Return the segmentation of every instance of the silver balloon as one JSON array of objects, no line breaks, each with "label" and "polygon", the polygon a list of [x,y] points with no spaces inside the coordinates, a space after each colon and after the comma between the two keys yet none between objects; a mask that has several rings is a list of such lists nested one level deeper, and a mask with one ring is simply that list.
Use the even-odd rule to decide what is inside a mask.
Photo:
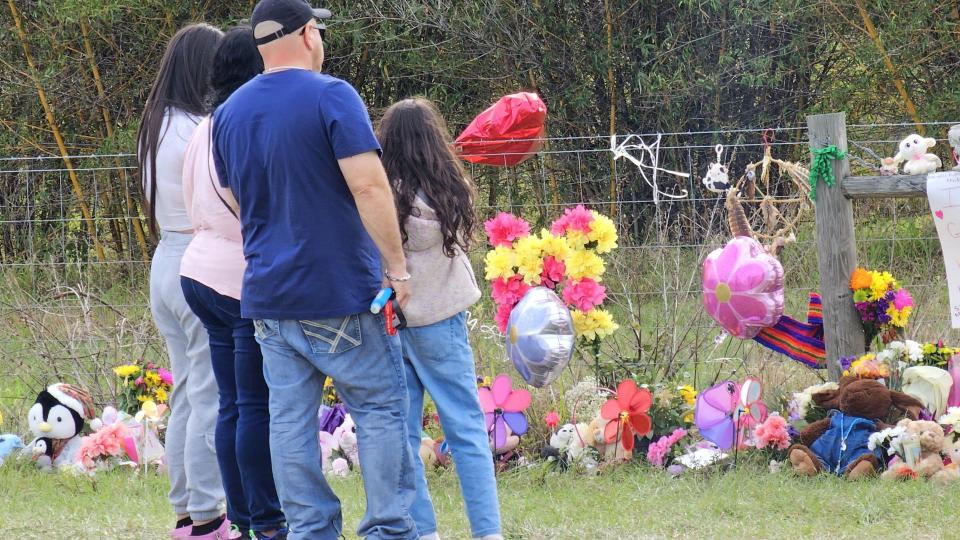
[{"label": "silver balloon", "polygon": [[524,380],[533,387],[542,387],[555,381],[572,358],[575,344],[575,335],[570,311],[563,302],[552,290],[542,287],[537,287],[529,290],[511,312],[506,333],[506,349],[508,355]]}]

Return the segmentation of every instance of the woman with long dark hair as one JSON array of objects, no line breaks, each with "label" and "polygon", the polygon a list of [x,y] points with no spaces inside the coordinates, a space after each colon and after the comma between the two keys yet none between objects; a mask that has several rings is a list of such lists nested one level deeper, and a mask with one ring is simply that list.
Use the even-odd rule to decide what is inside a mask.
[{"label": "woman with long dark hair", "polygon": [[169,499],[179,520],[170,535],[174,538],[205,539],[225,539],[229,537],[229,522],[219,509],[224,496],[214,446],[217,412],[217,387],[212,368],[207,334],[200,321],[187,305],[180,286],[179,271],[182,256],[193,235],[193,227],[187,215],[182,189],[182,173],[185,148],[202,116],[207,113],[207,96],[213,56],[223,34],[210,25],[197,24],[185,27],[176,33],[168,45],[147,100],[137,136],[139,167],[152,231],[159,232],[160,240],[151,264],[150,295],[153,318],[166,343],[174,380],[170,402],[171,416],[167,425],[166,454],[171,486]]},{"label": "woman with long dark hair", "polygon": [[[184,254],[180,269],[182,290],[187,303],[202,322],[209,336],[213,369],[219,388],[220,403],[216,432],[217,455],[227,501],[227,517],[247,538],[251,529],[257,539],[281,539],[287,537],[271,466],[268,400],[269,392],[263,374],[263,357],[255,339],[253,321],[241,317],[240,303],[242,280],[246,264],[235,200],[228,189],[221,188],[213,161],[211,143],[212,124],[209,116],[201,121],[185,152],[183,186],[187,213],[192,221],[194,237]],[[250,26],[237,26],[226,33],[214,57],[211,82],[211,109],[216,109],[239,87],[263,71],[263,64]]]},{"label": "woman with long dark hair", "polygon": [[[489,540],[502,538],[492,454],[477,391],[473,354],[466,333],[465,310],[479,299],[480,292],[466,252],[472,239],[476,222],[473,205],[474,188],[452,148],[452,142],[442,117],[431,102],[420,97],[397,102],[385,112],[377,132],[383,150],[382,161],[393,188],[411,282],[411,300],[404,310],[408,327],[400,333],[409,395],[408,426],[411,447],[420,447],[424,392],[429,392],[435,404],[455,462],[473,536]],[[423,539],[438,539],[436,520],[420,458],[415,455],[417,493],[411,514]]]}]

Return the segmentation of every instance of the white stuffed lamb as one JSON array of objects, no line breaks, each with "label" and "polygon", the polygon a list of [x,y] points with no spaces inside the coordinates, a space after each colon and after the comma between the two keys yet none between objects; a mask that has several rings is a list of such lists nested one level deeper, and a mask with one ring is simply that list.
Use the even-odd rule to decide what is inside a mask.
[{"label": "white stuffed lamb", "polygon": [[941,159],[934,154],[926,152],[936,144],[936,140],[932,138],[924,138],[917,134],[912,134],[899,143],[899,151],[894,158],[896,162],[905,162],[903,169],[905,174],[915,175],[924,174],[935,171],[942,166]]}]

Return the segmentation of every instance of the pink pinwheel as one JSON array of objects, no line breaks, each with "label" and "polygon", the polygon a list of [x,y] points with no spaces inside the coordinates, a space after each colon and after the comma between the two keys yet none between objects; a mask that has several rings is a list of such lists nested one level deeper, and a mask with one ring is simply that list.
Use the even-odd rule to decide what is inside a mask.
[{"label": "pink pinwheel", "polygon": [[604,436],[607,443],[614,443],[619,439],[621,446],[628,452],[632,451],[634,446],[634,433],[640,437],[649,434],[652,428],[651,418],[647,413],[652,404],[652,396],[646,388],[638,388],[633,380],[623,380],[618,386],[616,398],[608,400],[601,408],[601,418],[608,420],[604,430]]},{"label": "pink pinwheel", "polygon": [[778,260],[767,253],[764,247],[750,237],[737,237],[730,241],[726,246],[711,253],[703,263],[703,276],[704,306],[707,312],[730,334],[743,339],[752,339],[764,329],[777,323],[782,315],[784,306],[784,271]]},{"label": "pink pinwheel", "polygon": [[508,375],[502,374],[495,378],[490,388],[482,387],[478,389],[481,406],[485,415],[487,430],[491,434],[495,448],[502,448],[508,436],[506,428],[509,427],[513,434],[521,435],[527,432],[528,423],[523,411],[531,404],[531,394],[526,390],[512,390],[512,379]]}]

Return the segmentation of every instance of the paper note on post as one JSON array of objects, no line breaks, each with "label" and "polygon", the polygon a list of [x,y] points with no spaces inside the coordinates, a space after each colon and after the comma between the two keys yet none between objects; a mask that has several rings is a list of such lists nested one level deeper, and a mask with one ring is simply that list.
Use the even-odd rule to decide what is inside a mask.
[{"label": "paper note on post", "polygon": [[952,328],[960,328],[960,172],[949,171],[932,173],[927,176],[927,191],[928,199],[941,246],[945,265],[947,282],[949,289],[949,299]]}]

